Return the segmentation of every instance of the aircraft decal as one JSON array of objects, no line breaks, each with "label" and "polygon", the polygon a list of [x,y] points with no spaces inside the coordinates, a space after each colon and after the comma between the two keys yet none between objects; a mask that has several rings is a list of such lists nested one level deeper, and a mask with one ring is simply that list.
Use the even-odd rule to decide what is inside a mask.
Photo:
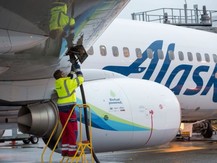
[{"label": "aircraft decal", "polygon": [[167,50],[166,57],[162,66],[160,70],[158,75],[157,76],[155,80],[155,82],[161,83],[169,67],[171,63],[171,61],[169,57],[169,51],[174,51],[175,47],[175,44],[173,43],[169,45]]},{"label": "aircraft decal", "polygon": [[[193,71],[192,79],[196,86],[195,88],[187,88],[184,91],[183,95],[190,96],[196,95],[197,94],[201,91],[200,95],[205,96],[210,90],[213,86],[213,93],[212,100],[213,102],[217,102],[217,64],[216,64],[212,73],[206,85],[206,87],[204,82],[204,81],[200,74],[201,73],[206,73],[210,70],[210,66],[204,65],[200,65],[195,68],[193,65],[187,64],[182,64],[177,66],[172,70],[172,71],[165,83],[165,86],[169,88],[173,91],[175,95],[180,95],[181,90],[182,90],[185,83],[191,72]],[[141,78],[148,80],[151,78],[155,70],[159,60],[157,56],[157,51],[162,49],[163,41],[161,40],[156,40],[148,46],[148,48],[143,52],[142,57],[135,60],[131,65],[127,66],[107,66],[102,69],[112,71],[128,76],[134,73],[140,73],[144,72],[144,76]],[[172,43],[168,45],[166,56],[161,68],[155,80],[153,81],[160,83],[161,83],[169,69],[171,63],[171,59],[169,57],[169,51],[173,51],[174,53],[175,45],[176,44]],[[154,57],[150,62],[148,67],[140,67],[142,63],[146,61],[148,57],[148,49],[152,49]],[[178,74],[182,74],[179,80],[175,79]],[[171,87],[172,83],[177,83],[172,89]],[[202,91],[203,85],[205,88]]]},{"label": "aircraft decal", "polygon": [[[103,110],[96,107],[90,104],[87,104],[90,106],[91,110],[92,127],[94,127],[100,129],[114,131],[150,131],[151,129],[151,128],[140,125],[124,119],[118,117],[114,115],[104,111]],[[77,99],[78,103],[81,103],[81,100]],[[76,109],[77,115],[79,115],[79,113]],[[84,116],[82,112],[82,117]],[[82,121],[84,121],[83,119]]]},{"label": "aircraft decal", "polygon": [[[217,64],[216,64],[212,74],[205,88],[201,94],[202,95],[206,95],[212,86],[214,87],[213,94],[213,102],[217,102],[217,76],[216,78],[217,72]],[[199,78],[202,80],[202,79],[200,76]],[[209,69],[209,68],[207,65],[208,69]],[[197,73],[199,73],[198,71]]]},{"label": "aircraft decal", "polygon": [[[102,69],[107,70],[108,70],[116,72],[124,75],[127,76],[133,73],[140,73],[142,72],[147,68],[143,67],[139,67],[148,57],[147,52],[148,50],[147,49],[161,49],[162,47],[162,45],[163,41],[157,41],[153,42],[145,51],[144,53],[143,51],[142,58],[139,58],[134,61],[130,66],[107,66]],[[151,75],[152,74],[148,69],[146,77]]]}]

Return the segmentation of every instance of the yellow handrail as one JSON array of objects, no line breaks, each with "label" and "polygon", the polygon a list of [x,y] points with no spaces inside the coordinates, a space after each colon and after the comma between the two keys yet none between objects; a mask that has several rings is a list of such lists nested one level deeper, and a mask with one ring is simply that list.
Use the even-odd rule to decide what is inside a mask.
[{"label": "yellow handrail", "polygon": [[[53,148],[49,158],[49,163],[52,163],[52,157],[55,150],[58,144],[67,125],[72,114],[75,109],[75,107],[78,107],[80,109],[83,108],[88,108],[89,112],[89,132],[90,140],[88,141],[82,141],[82,112],[79,110],[80,116],[79,130],[80,132],[79,137],[78,150],[77,148],[75,155],[70,159],[72,159],[71,162],[72,163],[75,158],[77,163],[80,159],[82,157],[82,161],[83,163],[83,154],[85,159],[86,159],[84,150],[85,150],[86,147],[90,149],[91,155],[92,156],[91,159],[93,163],[93,154],[92,143],[92,139],[91,116],[90,107],[86,104],[76,104],[72,109],[62,130],[56,142],[56,143]],[[50,136],[46,145],[43,150],[41,157],[41,163],[44,163],[44,154],[56,130],[57,130],[58,124],[61,124],[59,119],[56,123],[54,128]],[[76,158],[77,153],[78,155],[79,150],[81,150],[81,152],[78,158]],[[59,162],[63,162],[64,158],[64,156],[61,161]],[[67,162],[69,161],[69,157],[66,161]]]},{"label": "yellow handrail", "polygon": [[43,151],[41,157],[41,163],[44,163],[44,158],[43,160],[45,152],[54,134],[57,128],[59,123],[60,123],[60,122],[59,118],[58,121],[57,121],[53,130],[44,148],[43,147]]},{"label": "yellow handrail", "polygon": [[65,124],[64,123],[64,127],[63,127],[61,132],[57,140],[51,153],[49,159],[49,163],[52,163],[52,158],[54,151],[56,148],[60,140],[65,129],[72,114],[74,110],[77,105],[75,105],[72,109],[69,115]]},{"label": "yellow handrail", "polygon": [[[82,105],[78,105],[79,108],[88,108],[89,112],[89,127],[88,125],[89,129],[89,135],[90,140],[84,141],[82,139],[83,135],[82,137],[82,114],[80,110],[80,118],[79,129],[80,133],[79,136],[79,140],[78,147],[75,154],[71,159],[71,163],[73,163],[73,161],[76,161],[76,163],[82,158],[82,163],[83,163],[85,159],[86,160],[85,152],[85,148],[89,148],[90,149],[91,157],[91,161],[92,163],[94,162],[93,160],[93,156],[92,139],[92,131],[91,116],[90,107],[88,105],[84,104]],[[78,157],[76,157],[79,151],[80,151],[80,153]]]}]

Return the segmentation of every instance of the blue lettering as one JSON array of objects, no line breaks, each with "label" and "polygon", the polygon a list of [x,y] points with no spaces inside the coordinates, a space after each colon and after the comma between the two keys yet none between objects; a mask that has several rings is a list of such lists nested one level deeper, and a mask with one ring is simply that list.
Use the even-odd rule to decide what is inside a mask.
[{"label": "blue lettering", "polygon": [[166,57],[160,71],[155,80],[155,82],[161,83],[170,65],[171,61],[169,57],[168,51],[169,52],[170,51],[174,51],[175,47],[175,44],[174,43],[169,45],[167,50]]},{"label": "blue lettering", "polygon": [[[159,60],[158,53],[158,49],[162,49],[162,42],[159,42],[155,44],[156,45],[152,47],[153,53],[154,51],[153,58],[151,61],[151,63],[150,63],[148,68],[146,72],[143,77],[143,79],[148,79],[146,80],[150,79],[157,65]],[[147,51],[146,54],[147,56]]]},{"label": "blue lettering", "polygon": [[212,86],[214,87],[213,94],[213,102],[217,102],[217,81],[216,77],[217,69],[217,64],[216,64],[213,72],[205,88],[201,94],[202,95],[206,95]]},{"label": "blue lettering", "polygon": [[193,81],[196,83],[196,87],[193,89],[186,89],[186,92],[185,90],[184,95],[196,95],[202,88],[203,84],[203,80],[200,76],[200,74],[199,76],[200,72],[208,72],[209,68],[208,66],[200,66],[196,68],[193,74]]},{"label": "blue lettering", "polygon": [[169,88],[176,75],[181,71],[184,71],[183,74],[180,79],[176,86],[173,88],[172,89],[170,88],[174,93],[174,94],[179,95],[182,88],[192,68],[192,66],[190,65],[182,65],[178,66],[173,70],[166,83],[165,86]]},{"label": "blue lettering", "polygon": [[102,69],[107,70],[115,72],[122,74],[126,76],[128,76],[133,73],[139,73],[143,72],[146,68],[147,67],[138,67],[148,58],[147,53],[147,49],[151,49],[153,50],[158,49],[162,49],[163,40],[162,42],[162,40],[158,40],[154,42],[143,52],[142,57],[143,58],[137,58],[131,65],[127,66],[107,66]]},{"label": "blue lettering", "polygon": [[[134,73],[141,73],[146,70],[144,74],[143,79],[147,79],[147,80],[151,78],[156,68],[159,61],[157,51],[162,48],[163,44],[163,40],[158,40],[150,44],[148,48],[143,52],[142,57],[143,58],[137,58],[131,65],[127,66],[107,66],[102,69],[112,71],[128,76]],[[171,89],[174,93],[174,94],[179,95],[191,71],[192,71],[193,65],[188,65],[184,64],[176,67],[174,69],[166,82],[165,86]],[[209,72],[210,66],[203,66],[203,65],[198,67],[194,70],[192,78],[194,83],[196,84],[195,88],[188,88],[184,91],[183,95],[191,96],[197,94],[202,90],[204,83],[203,79],[200,74],[201,73]],[[171,62],[170,58],[169,57],[169,51],[174,51],[175,47],[175,46],[174,42],[168,46],[166,55],[162,66],[155,80],[155,82],[161,83],[169,69]],[[210,78],[206,86],[202,92],[201,95],[207,95],[207,94],[212,86],[214,87],[213,94],[213,102],[217,102],[217,64],[216,65]],[[141,67],[141,66],[148,58],[148,56],[147,49],[151,49],[154,53],[154,56],[150,63],[148,67]],[[172,83],[174,83],[174,81],[177,76],[178,74],[180,77],[179,81],[177,81],[176,85],[172,88],[170,88]]]}]

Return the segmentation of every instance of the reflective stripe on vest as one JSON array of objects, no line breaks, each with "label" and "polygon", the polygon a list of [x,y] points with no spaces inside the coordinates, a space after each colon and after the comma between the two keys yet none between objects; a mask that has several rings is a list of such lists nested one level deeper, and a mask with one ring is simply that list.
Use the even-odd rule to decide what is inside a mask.
[{"label": "reflective stripe on vest", "polygon": [[[74,91],[71,92],[73,93],[70,93],[66,83],[67,82],[65,78],[64,83],[64,88],[67,94],[66,96],[59,97],[59,99],[63,99],[69,97],[74,93],[75,93],[75,89]],[[79,82],[79,81],[78,80],[78,82]]]},{"label": "reflective stripe on vest", "polygon": [[75,78],[77,83],[77,88],[80,84],[80,82],[78,78]]},{"label": "reflective stripe on vest", "polygon": [[76,78],[72,79],[69,77],[57,79],[55,82],[55,88],[57,92],[58,96],[58,98],[57,102],[58,106],[63,106],[72,104],[76,103],[76,94],[75,90],[79,85],[83,83],[84,79],[83,76],[79,76]]}]

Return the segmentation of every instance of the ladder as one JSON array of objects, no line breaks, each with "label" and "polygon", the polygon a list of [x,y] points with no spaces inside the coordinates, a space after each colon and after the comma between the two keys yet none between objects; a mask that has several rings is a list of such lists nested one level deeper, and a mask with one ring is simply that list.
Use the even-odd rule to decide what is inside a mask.
[{"label": "ladder", "polygon": [[[75,154],[73,157],[63,156],[61,160],[60,159],[60,163],[66,163],[71,162],[71,163],[75,162],[77,163],[80,161],[82,161],[82,163],[88,163],[87,157],[86,156],[86,152],[89,152],[91,155],[91,162],[93,163],[94,161],[93,155],[92,138],[92,134],[91,113],[90,108],[88,105],[84,104],[76,104],[72,109],[67,120],[65,125],[64,125],[60,134],[57,140],[55,145],[54,145],[53,149],[50,154],[49,159],[49,163],[52,163],[52,158],[56,148],[62,136],[64,129],[65,131],[66,125],[67,125],[72,114],[76,107],[79,108],[79,138],[77,142],[77,149]],[[82,111],[84,108],[87,109],[88,115],[88,122],[86,122],[90,125],[88,125],[89,129],[90,140],[83,140],[83,136],[82,129],[83,128],[82,121]],[[61,125],[61,123],[59,119],[56,123],[54,128],[43,150],[41,156],[41,163],[44,163],[44,156],[50,142],[54,134],[58,127],[58,125]]]}]

